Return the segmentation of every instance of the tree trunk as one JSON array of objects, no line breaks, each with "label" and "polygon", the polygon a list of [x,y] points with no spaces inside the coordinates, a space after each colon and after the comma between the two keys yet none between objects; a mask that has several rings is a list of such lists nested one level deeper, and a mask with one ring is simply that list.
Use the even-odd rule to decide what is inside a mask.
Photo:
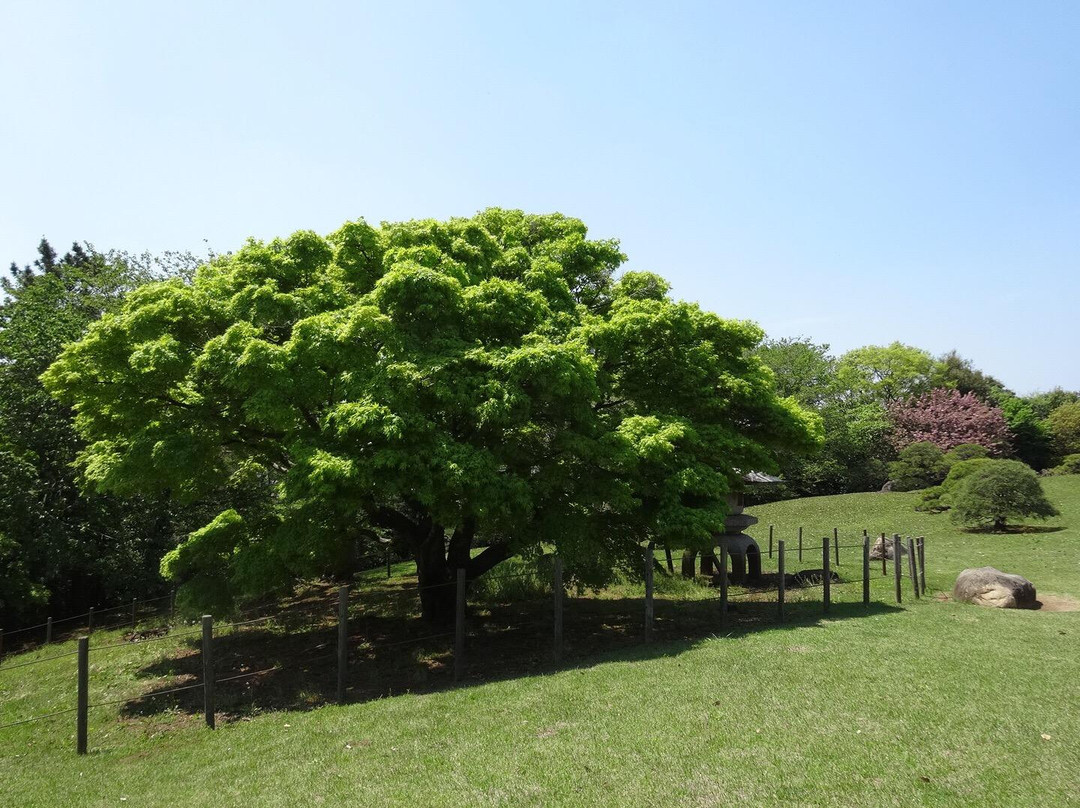
[{"label": "tree trunk", "polygon": [[445,527],[432,523],[426,532],[413,534],[410,543],[416,563],[422,617],[427,621],[445,626],[455,620],[457,568],[466,569],[466,586],[510,556],[509,546],[504,543],[491,544],[474,558],[471,553],[471,546],[475,531],[475,522],[467,519],[465,524],[457,528],[447,543]]},{"label": "tree trunk", "polygon": [[681,573],[684,578],[693,579],[695,576],[695,561],[697,554],[696,550],[686,549],[683,552],[681,564]]},{"label": "tree trunk", "polygon": [[708,577],[712,577],[715,573],[718,567],[718,560],[712,550],[701,553],[700,568],[700,575]]},{"label": "tree trunk", "polygon": [[423,537],[413,541],[413,552],[417,567],[418,584],[422,615],[425,620],[438,623],[450,623],[454,616],[456,580],[447,562],[445,535],[445,531],[442,525],[432,524]]}]

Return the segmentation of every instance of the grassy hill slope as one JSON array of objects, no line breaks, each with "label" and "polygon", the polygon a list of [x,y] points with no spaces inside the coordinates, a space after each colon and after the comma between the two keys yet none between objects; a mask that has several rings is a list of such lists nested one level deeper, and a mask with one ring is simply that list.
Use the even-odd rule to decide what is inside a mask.
[{"label": "grassy hill slope", "polygon": [[[840,604],[828,618],[699,640],[662,643],[590,659],[588,663],[548,674],[303,712],[271,712],[206,730],[191,713],[133,715],[120,704],[91,711],[91,755],[75,757],[72,716],[0,730],[0,770],[5,804],[171,806],[201,803],[214,806],[324,804],[451,806],[494,805],[819,805],[824,806],[1079,805],[1080,711],[1075,697],[1080,613],[1002,612],[934,600],[909,603],[900,608]],[[962,533],[943,516],[916,514],[909,494],[824,497],[758,506],[756,536],[766,536],[769,522],[787,539],[803,524],[808,542],[839,528],[842,542],[868,531],[927,536],[928,579],[946,590],[961,567],[988,564],[1028,576],[1041,591],[1080,597],[1080,476],[1047,479],[1046,490],[1063,515],[1046,526],[1063,530],[1002,536]],[[72,643],[5,660],[0,669],[0,723],[70,706],[72,657],[18,670],[4,667],[73,648]],[[138,673],[185,650],[179,642],[165,641],[95,658],[93,701],[139,692]]]}]

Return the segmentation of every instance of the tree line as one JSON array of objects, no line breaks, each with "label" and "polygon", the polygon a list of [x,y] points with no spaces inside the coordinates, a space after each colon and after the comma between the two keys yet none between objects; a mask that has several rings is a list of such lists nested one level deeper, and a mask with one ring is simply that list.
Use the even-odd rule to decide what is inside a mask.
[{"label": "tree line", "polygon": [[[894,477],[891,467],[905,448],[915,443],[929,443],[944,453],[965,443],[983,446],[991,456],[1017,459],[1039,472],[1070,469],[1070,456],[1080,452],[1080,392],[1060,389],[1020,396],[954,350],[937,357],[922,349],[897,342],[887,346],[865,346],[834,357],[828,346],[801,339],[766,339],[756,352],[775,373],[777,388],[823,418],[825,438],[820,450],[811,454],[781,452],[779,464],[786,482],[783,490],[771,496],[806,496],[879,490]],[[897,490],[923,486],[903,481]]]}]

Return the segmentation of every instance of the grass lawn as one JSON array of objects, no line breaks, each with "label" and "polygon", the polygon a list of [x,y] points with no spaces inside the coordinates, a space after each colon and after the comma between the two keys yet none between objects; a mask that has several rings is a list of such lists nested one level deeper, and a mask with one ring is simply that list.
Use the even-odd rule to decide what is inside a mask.
[{"label": "grass lawn", "polygon": [[[318,804],[397,805],[794,805],[821,806],[1080,805],[1080,699],[1076,699],[1080,613],[997,611],[930,599],[912,603],[908,585],[901,609],[887,603],[891,582],[878,571],[874,584],[878,605],[868,612],[858,603],[858,585],[839,587],[839,603],[826,620],[812,602],[796,606],[792,623],[750,622],[690,639],[678,636],[678,620],[697,604],[682,602],[657,607],[661,641],[591,654],[587,635],[567,636],[575,650],[565,668],[442,689],[311,709],[242,711],[212,732],[202,726],[196,703],[181,693],[168,706],[145,710],[131,696],[193,681],[198,659],[186,636],[92,652],[91,702],[118,701],[90,711],[90,756],[74,755],[74,714],[0,730],[2,805],[232,806]],[[774,523],[777,536],[791,541],[802,524],[808,545],[839,527],[842,545],[868,531],[927,536],[927,583],[947,591],[960,568],[988,564],[1029,577],[1041,592],[1080,598],[1080,476],[1048,478],[1044,487],[1063,515],[1045,524],[1050,530],[1000,536],[960,532],[942,515],[916,514],[912,494],[869,494],[799,500],[748,509],[762,520],[752,532],[761,540]],[[74,706],[74,656],[19,669],[9,666],[74,649],[71,642],[7,659],[0,668],[0,723]],[[313,643],[310,659],[325,655],[330,636],[277,625],[275,642]],[[326,682],[290,679],[289,700],[316,703]],[[614,593],[615,603],[627,602],[628,625],[639,625],[633,586]],[[225,698],[244,702],[246,680],[218,685]],[[859,555],[845,549],[839,571],[854,578]],[[573,634],[576,601],[568,604],[568,634]],[[120,641],[115,635],[94,635],[95,645]],[[222,643],[243,642],[246,628]]]}]

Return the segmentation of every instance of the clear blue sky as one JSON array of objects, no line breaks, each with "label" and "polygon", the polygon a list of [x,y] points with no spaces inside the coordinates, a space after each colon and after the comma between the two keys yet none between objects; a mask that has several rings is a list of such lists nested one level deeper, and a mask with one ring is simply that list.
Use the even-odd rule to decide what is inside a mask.
[{"label": "clear blue sky", "polygon": [[580,216],[597,237],[619,237],[633,268],[654,270],[672,280],[675,294],[730,317],[756,320],[773,336],[808,336],[842,350],[897,339],[938,353],[954,348],[1022,393],[1058,385],[1080,389],[1080,2],[490,3],[5,2],[0,8],[0,260],[28,262],[42,234],[60,248],[75,239],[127,250],[234,250],[249,236],[268,238],[306,227],[325,234],[347,219],[389,220],[466,215],[492,205]]}]

